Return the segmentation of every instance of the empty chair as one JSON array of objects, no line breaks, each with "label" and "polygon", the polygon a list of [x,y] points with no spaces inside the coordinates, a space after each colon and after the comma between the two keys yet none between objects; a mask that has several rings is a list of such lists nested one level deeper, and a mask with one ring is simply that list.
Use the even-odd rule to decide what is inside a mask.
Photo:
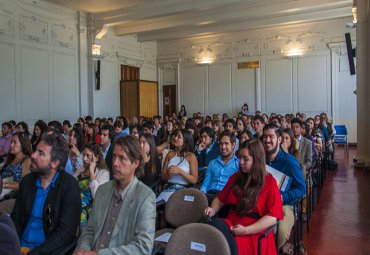
[{"label": "empty chair", "polygon": [[226,239],[220,231],[213,227],[209,225],[200,223],[191,223],[180,227],[175,230],[170,238],[165,251],[165,255],[196,255],[200,254],[219,255],[229,255],[230,253],[229,247]]},{"label": "empty chair", "polygon": [[336,134],[334,134],[334,144],[343,144],[345,145],[345,149],[347,152],[348,148],[348,133],[345,125],[334,125],[334,128],[336,132]]}]

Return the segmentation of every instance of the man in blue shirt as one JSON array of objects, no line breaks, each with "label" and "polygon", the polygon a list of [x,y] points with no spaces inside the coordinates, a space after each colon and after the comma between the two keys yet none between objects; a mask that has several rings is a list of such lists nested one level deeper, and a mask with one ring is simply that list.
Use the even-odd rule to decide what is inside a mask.
[{"label": "man in blue shirt", "polygon": [[293,206],[295,202],[305,195],[306,187],[305,182],[301,168],[297,160],[290,154],[283,151],[280,147],[282,140],[282,131],[276,124],[270,123],[263,128],[263,143],[266,154],[266,164],[292,178],[292,182],[290,188],[281,193],[283,204],[284,220],[280,221],[279,226],[279,247],[281,247],[289,238],[291,230],[294,224],[294,219]]},{"label": "man in blue shirt", "polygon": [[56,130],[51,130],[43,134],[35,152],[31,155],[31,173],[25,176],[20,184],[17,199],[12,214],[12,218],[17,230],[18,235],[21,242],[21,246],[30,249],[29,255],[38,254],[64,254],[62,251],[74,242],[76,237],[80,221],[81,207],[80,191],[77,181],[69,174],[64,171],[65,166],[68,156],[68,146],[66,141],[62,134]]},{"label": "man in blue shirt", "polygon": [[198,162],[198,167],[200,171],[204,171],[208,169],[207,168],[210,162],[215,159],[220,155],[220,148],[214,133],[211,127],[204,126],[201,130],[200,134],[201,142],[195,152]]},{"label": "man in blue shirt", "polygon": [[200,190],[206,194],[209,204],[211,204],[213,200],[224,187],[229,179],[238,169],[239,165],[239,161],[234,152],[236,141],[236,136],[231,132],[226,130],[221,133],[219,138],[220,156],[210,162],[208,168],[206,172],[206,176],[200,189]]}]

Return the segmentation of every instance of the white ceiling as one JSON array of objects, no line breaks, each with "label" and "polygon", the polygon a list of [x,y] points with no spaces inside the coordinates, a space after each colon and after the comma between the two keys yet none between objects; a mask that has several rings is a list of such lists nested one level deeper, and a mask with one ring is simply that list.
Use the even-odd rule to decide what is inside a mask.
[{"label": "white ceiling", "polygon": [[98,31],[105,25],[112,27],[116,35],[137,34],[138,41],[163,40],[226,32],[231,32],[285,24],[293,24],[351,16],[352,0],[46,0],[54,3],[93,14],[94,23]]}]

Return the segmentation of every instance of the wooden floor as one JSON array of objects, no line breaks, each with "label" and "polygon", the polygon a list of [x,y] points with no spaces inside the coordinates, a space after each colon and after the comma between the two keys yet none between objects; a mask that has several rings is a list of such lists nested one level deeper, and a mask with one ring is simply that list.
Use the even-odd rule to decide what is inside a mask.
[{"label": "wooden floor", "polygon": [[306,229],[304,229],[303,241],[307,249],[307,254],[312,255],[370,255],[370,171],[362,169],[355,169],[353,162],[353,158],[356,154],[356,147],[350,147],[349,154],[346,156],[342,147],[337,147],[335,153],[335,159],[339,165],[336,171],[327,171],[327,176],[319,202],[315,204],[314,210],[310,223],[310,231],[307,235]]}]

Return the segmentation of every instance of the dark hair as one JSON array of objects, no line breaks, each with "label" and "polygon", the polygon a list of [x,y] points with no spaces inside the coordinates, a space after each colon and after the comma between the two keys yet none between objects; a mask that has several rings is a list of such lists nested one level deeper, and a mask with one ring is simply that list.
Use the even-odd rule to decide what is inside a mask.
[{"label": "dark hair", "polygon": [[71,124],[69,120],[64,120],[62,124],[64,125],[62,126],[66,125],[70,128],[71,128]]},{"label": "dark hair", "polygon": [[222,131],[218,138],[219,142],[220,141],[222,137],[226,136],[230,138],[230,142],[233,144],[237,143],[236,142],[236,137],[234,133],[228,130],[223,130],[225,131]]},{"label": "dark hair", "polygon": [[16,126],[16,122],[14,120],[10,120],[9,123],[11,125],[10,130],[11,128]]},{"label": "dark hair", "polygon": [[94,120],[91,118],[93,117],[89,115],[85,117],[85,121],[87,121],[88,122]]},{"label": "dark hair", "polygon": [[224,124],[224,126],[225,128],[227,124],[230,123],[234,126],[233,127],[234,131],[236,128],[236,123],[232,118],[231,120],[230,118],[226,120]]},{"label": "dark hair", "polygon": [[300,127],[302,127],[302,123],[303,124],[301,119],[297,118],[293,118],[291,121],[291,125],[292,124],[296,123],[300,125]]},{"label": "dark hair", "polygon": [[22,133],[24,133],[28,136],[30,136],[30,133],[28,129],[28,124],[26,122],[22,121],[16,124],[18,125],[16,125],[17,127],[20,126],[24,129],[24,132]]},{"label": "dark hair", "polygon": [[190,132],[191,131],[189,131],[185,129],[176,129],[173,133],[176,137],[180,131],[183,137],[183,146],[184,147],[180,148],[180,155],[184,156],[187,152],[194,152],[194,143],[193,138]]},{"label": "dark hair", "polygon": [[121,121],[117,120],[116,120],[113,125],[114,128],[118,128],[117,127],[122,129],[123,128],[122,123]]},{"label": "dark hair", "polygon": [[156,171],[156,164],[158,156],[157,155],[156,145],[155,142],[154,137],[152,134],[146,133],[142,133],[144,134],[141,134],[139,139],[143,136],[149,145],[150,149],[149,156],[150,156],[149,165],[151,172],[153,175]]},{"label": "dark hair", "polygon": [[252,210],[256,207],[258,198],[265,181],[266,168],[265,167],[265,154],[263,146],[259,139],[252,139],[241,144],[240,148],[240,152],[244,149],[248,149],[250,155],[253,159],[252,169],[250,173],[244,173],[240,167],[236,175],[236,177],[231,187],[239,198],[236,210],[240,215],[246,215],[252,212]]},{"label": "dark hair", "polygon": [[153,128],[154,126],[152,121],[148,120],[143,123],[143,128],[148,128],[149,130],[153,130]]},{"label": "dark hair", "polygon": [[[21,146],[21,150],[24,155],[24,156],[29,157],[31,156],[32,152],[31,142],[28,136],[25,134],[21,132],[17,132],[13,134],[13,137],[18,137],[19,142]],[[6,161],[2,169],[4,169],[15,159],[15,155],[9,153]]]},{"label": "dark hair", "polygon": [[93,132],[91,136],[87,131],[86,137],[87,135],[87,144],[94,144],[95,142],[96,132],[95,128],[95,124],[93,123],[88,123],[88,128],[90,128],[94,131]]},{"label": "dark hair", "polygon": [[8,129],[12,129],[12,124],[9,122],[4,122],[3,124],[2,122],[2,127],[6,126]]},{"label": "dark hair", "polygon": [[210,137],[213,139],[214,139],[215,135],[213,129],[211,127],[205,126],[201,128],[200,134],[201,136],[204,132],[205,133]]},{"label": "dark hair", "polygon": [[273,123],[268,123],[270,124],[265,125],[263,129],[263,131],[273,129],[275,133],[275,134],[277,137],[278,138],[282,136],[282,132],[281,128],[277,125]]},{"label": "dark hair", "polygon": [[143,152],[140,146],[139,142],[137,138],[132,136],[123,136],[116,140],[113,149],[115,146],[119,146],[123,149],[132,164],[136,160],[140,161],[139,162],[138,166],[135,171],[136,176],[142,176],[143,174],[144,158]]},{"label": "dark hair", "polygon": [[248,135],[247,136],[249,137],[249,140],[254,138],[252,134],[249,130],[245,129],[243,131],[238,134],[238,139],[240,140],[242,136],[244,133]]},{"label": "dark hair", "polygon": [[77,143],[76,148],[77,146],[77,149],[81,152],[83,150],[84,142],[84,134],[83,130],[81,126],[77,126],[79,127],[75,127],[71,130],[70,135],[71,137],[72,133],[73,132],[74,132],[76,137]]},{"label": "dark hair", "polygon": [[[34,148],[35,149],[40,140],[40,139],[42,135],[45,131],[47,129],[47,125],[43,120],[39,120],[35,123],[33,133],[31,140],[31,143]],[[37,137],[35,134],[35,129],[36,125],[40,130],[41,131],[40,136]]]},{"label": "dark hair", "polygon": [[109,132],[109,137],[111,141],[111,143],[113,143],[115,136],[114,130],[112,126],[108,124],[106,124],[101,127],[101,131],[106,130],[110,131]]},{"label": "dark hair", "polygon": [[91,151],[98,159],[96,166],[99,169],[108,169],[108,168],[104,159],[104,157],[101,150],[99,145],[97,144],[85,144],[83,148],[84,150],[87,149]]},{"label": "dark hair", "polygon": [[48,124],[48,127],[52,128],[59,131],[59,132],[63,134],[64,131],[63,128],[62,124],[58,121],[56,120],[52,120],[54,121],[50,121]]},{"label": "dark hair", "polygon": [[291,154],[295,153],[294,152],[294,143],[295,143],[293,131],[289,128],[286,128],[282,130],[282,134],[283,133],[289,134],[287,135],[289,136],[291,141],[291,145],[289,146],[288,151]]},{"label": "dark hair", "polygon": [[56,170],[60,171],[64,171],[66,163],[68,159],[69,152],[69,148],[67,144],[66,140],[62,133],[57,130],[51,130],[48,132],[47,130],[42,136],[40,142],[43,142],[49,146],[51,146],[51,161],[55,161],[58,160],[59,162],[58,169]]},{"label": "dark hair", "polygon": [[264,118],[260,115],[255,115],[253,118],[253,122],[257,120],[259,120],[262,124],[266,124]]}]

